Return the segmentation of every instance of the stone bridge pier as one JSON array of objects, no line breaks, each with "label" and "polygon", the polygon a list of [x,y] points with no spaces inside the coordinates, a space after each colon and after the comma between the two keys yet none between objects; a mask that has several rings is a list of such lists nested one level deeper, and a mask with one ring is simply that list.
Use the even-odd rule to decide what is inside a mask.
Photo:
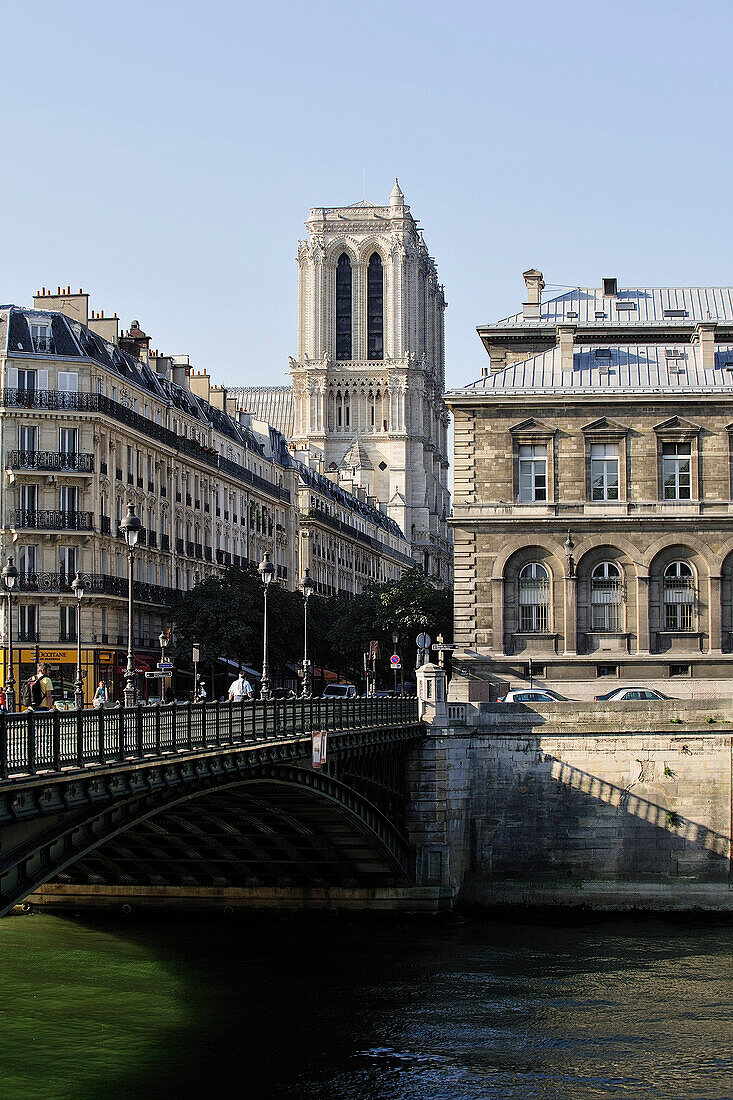
[{"label": "stone bridge pier", "polygon": [[[535,704],[531,706],[447,701],[444,670],[428,663],[418,673],[419,707],[427,737],[409,751],[407,829],[414,848],[417,883],[449,892],[452,901],[491,907],[583,907],[600,910],[725,911],[733,910],[733,855],[731,844],[733,753],[733,706],[726,700]],[[461,699],[461,682],[454,677],[450,695]]]}]

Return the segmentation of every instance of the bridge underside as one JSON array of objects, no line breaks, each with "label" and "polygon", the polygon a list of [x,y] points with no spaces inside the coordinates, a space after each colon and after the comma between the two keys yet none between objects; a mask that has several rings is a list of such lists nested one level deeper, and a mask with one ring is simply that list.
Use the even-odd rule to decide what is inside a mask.
[{"label": "bridge underside", "polygon": [[203,794],[139,822],[96,848],[57,877],[59,883],[84,885],[184,887],[382,887],[404,882],[406,877],[351,812],[307,789],[265,779]]}]

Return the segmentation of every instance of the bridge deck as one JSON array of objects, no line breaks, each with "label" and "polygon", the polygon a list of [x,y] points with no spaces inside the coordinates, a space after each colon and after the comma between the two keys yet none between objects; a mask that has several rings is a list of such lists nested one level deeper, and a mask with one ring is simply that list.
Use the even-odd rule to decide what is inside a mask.
[{"label": "bridge deck", "polygon": [[91,766],[111,765],[143,759],[147,761],[241,745],[299,739],[315,731],[343,732],[380,728],[385,729],[419,725],[417,700],[413,698],[336,700],[282,700],[170,704],[64,712],[25,712],[21,714],[0,714],[0,788],[15,785],[19,779],[35,776],[51,777]]}]

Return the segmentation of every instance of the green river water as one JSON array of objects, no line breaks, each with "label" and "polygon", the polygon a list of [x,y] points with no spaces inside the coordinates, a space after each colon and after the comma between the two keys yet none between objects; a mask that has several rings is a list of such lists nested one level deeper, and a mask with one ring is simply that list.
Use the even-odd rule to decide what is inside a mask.
[{"label": "green river water", "polygon": [[126,917],[26,915],[0,920],[0,1100],[99,1100],[103,1098],[274,1097],[326,1100],[552,1100],[599,1097],[729,1100],[733,1097],[732,929],[679,920],[544,924],[527,920],[359,919],[342,916],[243,918],[207,914],[188,917]]}]

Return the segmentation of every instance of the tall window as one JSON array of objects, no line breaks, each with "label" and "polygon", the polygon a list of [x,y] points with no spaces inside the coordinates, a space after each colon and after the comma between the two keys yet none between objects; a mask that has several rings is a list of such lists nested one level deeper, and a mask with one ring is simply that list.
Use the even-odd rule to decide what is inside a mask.
[{"label": "tall window", "polygon": [[521,632],[530,633],[547,632],[549,621],[549,609],[550,589],[549,576],[545,567],[538,563],[530,563],[522,568],[519,574],[519,628]]},{"label": "tall window", "polygon": [[78,555],[76,546],[59,546],[59,572],[68,584],[73,579],[78,568]]},{"label": "tall window", "polygon": [[519,445],[519,476],[518,497],[520,502],[547,501],[547,477],[546,470],[547,462],[545,445]]},{"label": "tall window", "polygon": [[593,501],[615,501],[619,499],[619,448],[618,444],[597,443],[591,445],[591,492]]},{"label": "tall window", "polygon": [[663,490],[665,500],[691,500],[691,449],[689,443],[681,443],[670,442],[662,444]]},{"label": "tall window", "polygon": [[38,507],[38,486],[34,484],[22,484],[18,490],[18,500],[19,508],[24,511],[35,512]]},{"label": "tall window", "polygon": [[78,489],[74,486],[62,486],[60,490],[60,511],[64,513],[75,513],[78,509]]},{"label": "tall window", "polygon": [[663,586],[664,620],[666,631],[693,631],[695,622],[695,577],[690,565],[683,561],[676,561],[669,564],[664,571]]},{"label": "tall window", "polygon": [[47,322],[31,322],[30,327],[31,336],[35,352],[47,352],[51,350],[51,325]]},{"label": "tall window", "polygon": [[77,450],[78,429],[74,428],[61,428],[59,431],[59,446],[60,452],[70,454],[75,454]]},{"label": "tall window", "polygon": [[18,608],[18,615],[19,641],[34,642],[38,640],[38,605],[28,604],[20,604]]},{"label": "tall window", "polygon": [[36,574],[38,567],[38,551],[36,545],[24,545],[19,548],[18,553],[18,569],[21,574]]},{"label": "tall window", "polygon": [[350,360],[352,356],[352,270],[349,258],[344,252],[338,260],[336,271],[336,360]]},{"label": "tall window", "polygon": [[20,451],[37,451],[38,447],[38,426],[20,425],[18,429],[18,443]]},{"label": "tall window", "polygon": [[18,390],[35,391],[37,387],[37,371],[34,369],[26,369],[18,368]]},{"label": "tall window", "polygon": [[384,358],[383,317],[383,270],[381,258],[378,253],[373,253],[368,264],[367,281],[367,356],[369,360],[380,360]]},{"label": "tall window", "polygon": [[591,626],[593,631],[619,633],[622,629],[622,580],[620,568],[611,562],[605,562],[594,566],[591,575]]},{"label": "tall window", "polygon": [[59,633],[60,641],[76,641],[76,608],[72,605],[62,605],[59,610],[60,612],[60,626]]}]

